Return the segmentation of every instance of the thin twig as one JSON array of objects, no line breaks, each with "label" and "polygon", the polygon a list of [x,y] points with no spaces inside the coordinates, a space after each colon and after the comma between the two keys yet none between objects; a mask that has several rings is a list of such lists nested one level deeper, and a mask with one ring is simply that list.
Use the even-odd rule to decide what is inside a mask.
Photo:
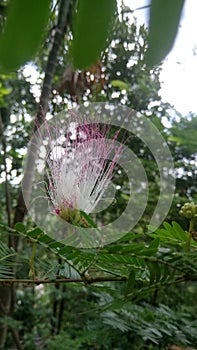
[{"label": "thin twig", "polygon": [[192,217],[190,221],[189,228],[189,233],[185,248],[186,253],[187,252],[190,252],[191,244],[192,237],[192,233],[194,230],[195,222],[196,218],[194,217]]},{"label": "thin twig", "polygon": [[82,278],[64,278],[52,280],[50,279],[33,279],[35,280],[29,279],[11,279],[13,278],[7,279],[0,279],[0,283],[9,284],[19,283],[26,284],[30,284],[28,285],[35,284],[37,285],[42,284],[47,284],[66,283],[82,283],[91,284],[99,282],[109,282],[113,281],[117,282],[122,281],[127,281],[127,277],[123,276],[124,277],[118,277],[106,276],[104,277],[96,277],[94,278],[86,277],[86,279]]}]

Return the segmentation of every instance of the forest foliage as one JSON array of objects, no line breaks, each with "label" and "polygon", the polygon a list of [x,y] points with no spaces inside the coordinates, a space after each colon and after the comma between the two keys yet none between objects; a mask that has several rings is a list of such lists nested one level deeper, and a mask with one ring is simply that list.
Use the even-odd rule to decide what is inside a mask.
[{"label": "forest foliage", "polygon": [[[90,0],[53,2],[46,0],[38,4],[31,0],[27,5],[25,0],[0,1],[0,21],[2,32],[0,39],[0,130],[1,149],[0,186],[0,317],[0,349],[49,349],[131,349],[170,349],[173,345],[197,347],[196,320],[197,242],[196,225],[197,212],[196,197],[196,116],[192,113],[186,117],[182,116],[167,103],[163,103],[159,94],[161,62],[171,49],[176,36],[184,0],[169,1],[155,0],[151,2],[149,31],[132,20],[130,10],[122,5],[118,13],[116,0],[102,1]],[[160,182],[158,168],[151,151],[140,139],[130,137],[127,144],[135,153],[142,163],[147,175],[149,188],[148,202],[144,214],[133,230],[111,244],[92,248],[82,248],[64,244],[51,237],[37,226],[26,213],[20,188],[21,178],[25,176],[23,165],[28,142],[38,121],[42,123],[43,113],[53,116],[88,101],[93,102],[109,102],[127,106],[142,113],[153,122],[167,143],[173,157],[176,186],[173,203],[165,220],[159,228],[150,227],[149,223],[160,193]],[[125,207],[128,200],[128,184],[126,174],[122,171],[120,176],[114,176],[114,184],[119,187],[114,203],[96,217],[84,215],[90,226],[101,219],[108,222],[118,216]],[[33,76],[29,73],[33,68]]]}]

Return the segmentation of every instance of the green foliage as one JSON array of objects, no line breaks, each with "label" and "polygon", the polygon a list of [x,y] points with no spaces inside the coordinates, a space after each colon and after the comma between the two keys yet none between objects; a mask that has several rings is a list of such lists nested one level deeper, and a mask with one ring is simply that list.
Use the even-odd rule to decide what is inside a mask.
[{"label": "green foliage", "polygon": [[[53,262],[45,266],[41,259],[35,262],[38,273],[42,275],[41,271],[42,263],[45,268],[44,276],[47,278],[55,278],[55,274],[58,270],[58,277],[63,278],[72,278],[82,280],[88,284],[100,282],[102,287],[104,280],[121,278],[125,286],[124,293],[118,298],[121,300],[140,300],[156,290],[172,284],[180,283],[187,280],[197,280],[197,261],[196,254],[197,244],[193,239],[190,245],[191,251],[186,250],[189,233],[183,230],[178,223],[174,222],[172,224],[164,223],[164,228],[158,229],[153,233],[148,233],[148,235],[154,238],[149,244],[142,242],[136,242],[136,240],[147,240],[144,236],[135,234],[127,235],[118,242],[103,247],[91,249],[81,249],[67,246],[51,238],[45,234],[38,228],[25,232],[23,227],[21,228],[22,234],[44,246],[47,250],[60,258],[62,262],[59,264]],[[125,285],[124,280],[127,281]]]},{"label": "green foliage", "polygon": [[113,87],[117,87],[121,90],[125,90],[128,91],[129,89],[128,83],[127,85],[125,82],[124,82],[120,80],[113,80],[112,79],[111,84]]},{"label": "green foliage", "polygon": [[106,93],[107,95],[107,99],[113,103],[125,104],[136,110],[145,111],[148,109],[148,105],[153,101],[159,100],[158,91],[160,84],[159,79],[159,71],[157,67],[150,75],[150,70],[145,65],[144,60],[144,56],[147,46],[147,32],[144,26],[137,27],[136,23],[131,23],[128,15],[122,14],[123,18],[121,19],[117,16],[111,35],[111,43],[108,47],[103,59],[104,63],[104,67],[106,67],[107,89]]},{"label": "green foliage", "polygon": [[81,336],[78,337],[73,339],[70,335],[63,332],[62,333],[58,335],[48,342],[46,349],[49,350],[57,350],[55,349],[64,350],[70,350],[71,348],[75,350],[81,350],[83,345],[83,337]]},{"label": "green foliage", "polygon": [[5,28],[0,38],[0,63],[1,69],[9,71],[14,70],[23,64],[32,59],[36,52],[39,46],[43,36],[43,32],[47,24],[49,13],[50,8],[51,0],[43,0],[37,3],[33,0],[28,1],[22,0],[13,0],[9,5],[9,9],[7,15],[7,19],[6,23]]},{"label": "green foliage", "polygon": [[[127,332],[128,337],[133,335],[133,340],[135,339],[136,347],[133,349],[144,349],[144,345],[152,344],[155,349],[163,349],[171,342],[181,345],[184,344],[192,345],[196,344],[197,340],[196,334],[194,330],[196,326],[196,320],[193,321],[189,313],[180,309],[177,312],[162,304],[158,308],[149,304],[143,303],[140,305],[136,305],[130,304],[122,307],[123,308],[112,311],[103,312],[101,316],[103,319],[103,323],[108,325],[113,329],[120,330],[123,332]],[[189,331],[189,327],[191,327],[191,334]],[[139,341],[141,336],[141,342]]]},{"label": "green foliage", "polygon": [[[196,116],[191,114],[189,119],[179,117],[179,121],[171,120],[171,127],[167,130],[163,127],[160,116],[167,115],[169,106],[161,103],[158,91],[160,87],[158,68],[146,69],[144,57],[147,46],[147,32],[143,26],[138,28],[135,23],[131,23],[123,6],[121,15],[116,17],[113,30],[111,24],[115,5],[115,1],[100,2],[97,10],[90,0],[88,9],[81,0],[77,5],[84,7],[75,24],[80,37],[74,36],[74,46],[79,55],[74,60],[76,65],[85,67],[100,58],[98,73],[96,65],[90,70],[80,72],[73,69],[69,83],[72,88],[63,90],[60,97],[55,86],[73,59],[68,54],[72,33],[67,31],[64,45],[58,56],[58,66],[52,90],[52,97],[49,103],[49,111],[53,115],[61,111],[64,105],[69,106],[77,96],[79,102],[88,100],[107,101],[124,104],[149,115],[169,144],[175,161],[177,181],[176,196],[171,210],[162,227],[146,232],[146,226],[151,216],[159,195],[159,183],[158,170],[151,153],[138,139],[131,138],[127,144],[139,158],[143,165],[148,176],[150,196],[145,214],[133,232],[126,233],[124,237],[107,246],[89,249],[78,248],[63,244],[45,234],[39,227],[35,227],[30,218],[24,223],[17,223],[13,230],[7,227],[4,168],[3,163],[6,154],[1,152],[1,166],[0,207],[1,211],[0,278],[7,279],[30,279],[29,273],[33,247],[37,246],[36,253],[31,262],[35,270],[35,275],[30,284],[19,284],[16,288],[16,307],[13,317],[2,318],[8,327],[17,329],[26,350],[45,348],[49,350],[57,349],[127,350],[166,349],[172,344],[187,346],[196,346],[196,302],[197,261],[196,254],[197,244],[188,231],[188,221],[179,216],[180,205],[196,198],[195,174],[196,142]],[[51,19],[51,30],[45,44],[32,65],[40,75],[33,85],[24,74],[23,68],[15,74],[1,75],[0,98],[2,119],[6,142],[7,162],[10,166],[7,171],[11,201],[11,216],[13,220],[15,210],[24,151],[32,128],[28,120],[32,120],[37,107],[36,93],[40,91],[45,67],[53,36],[53,31],[56,25],[57,5]],[[171,18],[163,17],[161,29],[154,18],[151,25],[164,48],[158,47],[155,37],[148,43],[156,63],[165,55],[173,41],[178,22],[178,1],[171,4],[165,2],[166,13],[170,5],[172,17],[176,19],[173,27]],[[45,14],[38,27],[39,33],[30,34],[34,44],[23,42],[24,51],[18,49],[20,44],[16,40],[17,52],[7,44],[5,54],[10,53],[8,63],[11,68],[23,64],[35,54],[45,19]],[[128,196],[126,174],[121,170],[119,178],[114,178],[114,184],[121,186],[122,194],[117,193],[117,203],[101,214],[106,221],[111,221],[123,209]],[[28,13],[20,11],[20,18],[17,23],[19,34],[24,30],[24,16],[36,19],[27,29],[32,32],[43,12],[30,12],[28,3]],[[19,240],[19,253],[7,246],[9,237]],[[151,14],[157,16],[161,6],[153,1],[154,10]],[[81,213],[88,224],[94,227],[94,222],[87,214]],[[92,74],[95,80],[89,85],[82,79]],[[172,33],[163,41],[162,37],[168,29]],[[101,17],[105,24],[101,28],[96,19]],[[6,28],[2,38],[12,32],[10,27]],[[46,2],[34,5],[46,10]],[[5,348],[9,349],[14,346],[11,338]],[[190,236],[190,250],[185,249]],[[5,20],[5,14],[3,10],[0,15]],[[88,26],[92,27],[84,38]],[[71,13],[68,21],[72,22]],[[44,283],[38,284],[41,279]],[[76,10],[74,6],[71,12]]]},{"label": "green foliage", "polygon": [[[185,158],[190,158],[196,154],[196,149],[197,127],[197,123],[196,116],[191,113],[190,113],[187,118],[180,117],[180,120],[178,121],[175,120],[172,125],[171,130],[169,137],[169,141],[170,141],[176,145],[177,153],[177,155],[179,150],[183,153],[184,153]],[[187,137],[184,136],[187,135]]]},{"label": "green foliage", "polygon": [[106,48],[107,44],[107,38],[110,32],[112,24],[112,19],[114,15],[116,8],[116,0],[107,0],[109,1],[101,0],[95,0],[94,2],[90,0],[82,0],[78,2],[78,6],[74,23],[73,33],[74,37],[71,50],[73,58],[74,66],[80,69],[86,68],[97,62],[96,61],[100,58],[101,52]]},{"label": "green foliage", "polygon": [[[136,303],[129,302],[125,304],[118,301],[118,296],[121,292],[120,286],[108,286],[98,293],[98,288],[77,288],[73,286],[67,286],[65,290],[53,290],[55,298],[63,298],[65,303],[64,314],[64,320],[61,331],[57,336],[47,337],[51,328],[48,326],[43,334],[44,328],[41,332],[43,341],[42,346],[50,350],[57,348],[62,349],[66,349],[72,346],[76,349],[101,349],[99,350],[124,349],[129,350],[132,343],[132,349],[137,350],[151,349],[164,350],[171,344],[176,344],[180,346],[196,346],[197,342],[195,313],[196,307],[192,310],[178,302],[175,309],[162,303],[158,305],[151,302],[144,301]],[[37,303],[47,308],[49,304],[45,304],[42,296]],[[189,293],[186,285],[182,292]],[[175,300],[171,294],[171,304]],[[181,293],[177,289],[175,293]],[[47,313],[47,319],[50,314]],[[75,302],[80,299],[79,303]],[[34,322],[34,328],[36,327]]]},{"label": "green foliage", "polygon": [[[28,7],[24,0],[19,0],[10,2],[9,6],[0,5],[2,21],[1,25],[3,28],[0,40],[0,61],[1,69],[10,71],[15,69],[32,59],[43,39],[43,33],[49,19],[51,0],[45,0],[38,4],[33,1],[28,2]],[[71,53],[75,67],[82,69],[90,66],[95,63],[100,57],[106,46],[112,30],[112,22],[116,9],[116,0],[100,1],[94,2],[94,7],[92,1],[78,1],[73,27],[74,37],[72,45]],[[150,23],[150,27],[148,39],[149,46],[146,57],[146,63],[152,67],[156,64],[160,63],[170,50],[172,46],[176,36],[184,0],[174,0],[173,2],[160,0],[152,0],[151,4]],[[5,7],[9,8],[5,15]],[[4,20],[7,15],[7,19],[4,26]]]},{"label": "green foliage", "polygon": [[150,21],[150,25],[148,39],[148,48],[147,52],[145,56],[145,60],[148,66],[152,67],[162,61],[172,48],[177,33],[181,15],[182,9],[184,4],[184,0],[172,0],[174,1],[166,0],[152,0],[151,3]]},{"label": "green foliage", "polygon": [[0,242],[0,278],[10,278],[14,277],[14,275],[13,266],[16,265],[17,261],[17,254],[14,250],[13,248],[9,248],[6,244],[1,241]]},{"label": "green foliage", "polygon": [[[153,237],[157,236],[161,241],[165,243],[169,243],[170,245],[175,244],[184,247],[187,241],[188,237],[188,232],[184,231],[180,225],[176,222],[172,222],[172,225],[166,222],[163,223],[164,228],[158,229],[152,234],[149,235]],[[197,248],[197,243],[193,241],[191,245]],[[150,227],[150,229],[155,229]]]}]

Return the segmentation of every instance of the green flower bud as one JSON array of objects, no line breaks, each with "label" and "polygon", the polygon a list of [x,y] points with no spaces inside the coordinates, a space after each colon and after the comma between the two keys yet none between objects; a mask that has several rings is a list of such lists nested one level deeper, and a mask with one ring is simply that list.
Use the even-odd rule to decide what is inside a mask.
[{"label": "green flower bud", "polygon": [[191,202],[189,203],[185,203],[181,208],[179,212],[180,215],[184,217],[189,219],[196,218],[197,218],[197,203]]}]

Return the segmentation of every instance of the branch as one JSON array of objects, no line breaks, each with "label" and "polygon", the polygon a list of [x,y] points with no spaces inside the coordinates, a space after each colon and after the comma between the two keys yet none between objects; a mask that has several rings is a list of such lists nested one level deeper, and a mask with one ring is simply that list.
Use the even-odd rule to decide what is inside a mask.
[{"label": "branch", "polygon": [[[180,284],[178,283],[189,281],[186,277],[182,276],[178,277],[174,280],[162,282],[160,281],[151,285],[146,286],[141,288],[136,291],[130,293],[125,297],[130,300],[132,297],[132,299],[137,298],[140,294],[149,292],[153,292],[153,291],[161,289],[163,287],[172,286],[170,285]],[[197,281],[197,277],[196,279],[190,279],[193,281]]]},{"label": "branch", "polygon": [[17,330],[12,327],[11,328],[11,332],[16,345],[18,350],[24,350],[24,348],[22,342],[20,340],[19,335]]},{"label": "branch", "polygon": [[[0,278],[0,283],[4,284],[5,285],[12,285],[16,283],[23,284],[31,285],[48,284],[74,283],[83,283],[88,285],[100,282],[125,282],[129,279],[125,276],[120,277],[106,276],[102,276],[93,278],[85,276],[87,277],[83,278],[68,278],[46,279],[16,279],[12,278],[4,279]],[[176,284],[176,283],[193,281],[192,282],[197,281],[197,276],[192,277],[194,276],[180,275],[182,276],[177,276],[177,278],[173,280],[164,282],[158,282],[143,288],[140,290],[144,290],[153,288],[153,289],[167,285]]]},{"label": "branch", "polygon": [[52,84],[57,64],[57,59],[58,53],[62,43],[63,37],[64,39],[64,34],[68,26],[68,19],[71,7],[73,0],[62,0],[60,4],[59,13],[57,24],[55,31],[54,39],[52,48],[49,54],[46,69],[42,92],[41,93],[39,105],[37,115],[37,120],[38,124],[35,124],[35,128],[43,122],[43,112],[46,113],[48,109],[48,102],[51,94]]},{"label": "branch", "polygon": [[123,276],[124,277],[118,277],[104,276],[106,277],[86,278],[88,277],[81,279],[83,278],[65,278],[52,280],[50,279],[34,279],[36,280],[28,279],[11,279],[13,278],[7,279],[0,279],[0,283],[8,284],[12,284],[19,283],[31,285],[31,284],[35,285],[34,284],[38,285],[41,284],[51,284],[70,283],[80,283],[91,284],[99,282],[109,282],[113,281],[117,282],[122,281],[127,281],[127,277]]}]

